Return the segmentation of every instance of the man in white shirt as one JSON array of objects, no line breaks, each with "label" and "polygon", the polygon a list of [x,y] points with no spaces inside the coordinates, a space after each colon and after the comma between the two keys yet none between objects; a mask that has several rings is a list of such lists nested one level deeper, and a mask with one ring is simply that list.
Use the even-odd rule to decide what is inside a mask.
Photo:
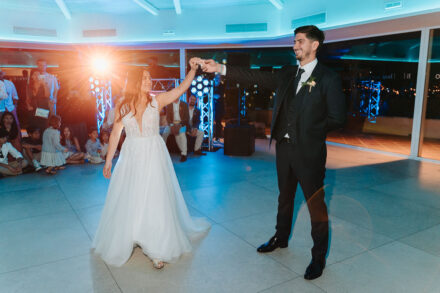
[{"label": "man in white shirt", "polygon": [[0,71],[0,80],[2,80],[5,86],[6,91],[7,95],[7,98],[5,99],[0,100],[0,117],[2,116],[5,111],[11,112],[13,114],[18,125],[19,126],[18,118],[17,113],[17,105],[19,97],[18,97],[16,89],[14,84],[10,81],[6,79],[5,78],[5,72],[1,70]]},{"label": "man in white shirt", "polygon": [[[22,173],[22,169],[27,166],[27,161],[23,159],[22,154],[13,147],[11,143],[7,142],[8,132],[4,129],[0,128],[0,174],[4,176],[14,176],[18,175]],[[16,161],[8,162],[8,153],[16,159]]]},{"label": "man in white shirt", "polygon": [[200,111],[196,106],[196,97],[192,94],[189,98],[189,124],[190,128],[188,131],[188,135],[196,138],[194,148],[194,154],[197,155],[207,155],[201,151],[201,147],[203,140],[204,136],[204,132],[199,129],[200,125]]},{"label": "man in white shirt", "polygon": [[40,58],[37,62],[38,71],[40,72],[40,76],[39,78],[43,80],[45,85],[48,90],[49,91],[44,91],[49,93],[48,100],[49,98],[50,115],[56,115],[56,111],[57,95],[60,87],[58,82],[55,76],[48,73],[47,70],[47,64],[46,60]]},{"label": "man in white shirt", "polygon": [[181,152],[181,157],[180,161],[184,163],[187,159],[187,143],[186,132],[189,128],[189,115],[188,104],[179,99],[166,107],[166,112],[168,124],[170,127],[171,132],[165,132],[161,135],[166,143],[167,138],[170,133],[175,136],[176,142]]}]

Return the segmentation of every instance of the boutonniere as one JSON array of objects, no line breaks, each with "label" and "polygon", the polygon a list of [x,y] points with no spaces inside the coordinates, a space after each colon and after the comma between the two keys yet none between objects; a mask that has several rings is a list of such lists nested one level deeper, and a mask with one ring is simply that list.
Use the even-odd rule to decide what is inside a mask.
[{"label": "boutonniere", "polygon": [[316,84],[315,77],[311,76],[306,82],[302,82],[302,86],[309,86],[309,93],[310,93],[312,88],[316,86],[317,82]]}]

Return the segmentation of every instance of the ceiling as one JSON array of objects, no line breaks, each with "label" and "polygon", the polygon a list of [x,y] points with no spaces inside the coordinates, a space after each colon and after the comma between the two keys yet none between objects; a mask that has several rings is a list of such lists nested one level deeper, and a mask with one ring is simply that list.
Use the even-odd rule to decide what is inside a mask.
[{"label": "ceiling", "polygon": [[[41,0],[0,0],[0,41],[19,41],[45,43],[74,44],[83,43],[111,43],[122,44],[142,42],[163,43],[180,41],[185,42],[218,44],[225,40],[234,40],[238,42],[250,40],[261,40],[277,38],[291,34],[294,28],[299,25],[313,23],[324,29],[348,26],[356,24],[440,11],[440,0],[373,0],[363,1],[341,0],[206,0]],[[395,3],[395,8],[385,9],[391,5]]]}]

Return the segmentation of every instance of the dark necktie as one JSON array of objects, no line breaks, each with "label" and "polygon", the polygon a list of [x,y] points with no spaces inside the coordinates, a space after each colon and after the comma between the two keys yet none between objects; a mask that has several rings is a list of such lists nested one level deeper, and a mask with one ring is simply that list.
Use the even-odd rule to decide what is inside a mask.
[{"label": "dark necktie", "polygon": [[296,95],[300,80],[302,75],[305,71],[305,70],[301,68],[299,69],[294,81],[294,87],[295,91],[294,94]]}]

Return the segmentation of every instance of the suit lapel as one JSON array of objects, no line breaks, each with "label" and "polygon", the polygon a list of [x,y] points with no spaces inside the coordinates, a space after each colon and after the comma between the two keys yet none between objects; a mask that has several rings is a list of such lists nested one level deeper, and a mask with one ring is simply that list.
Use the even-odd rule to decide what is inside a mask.
[{"label": "suit lapel", "polygon": [[[287,74],[289,78],[287,82],[287,84],[279,94],[279,101],[277,98],[275,113],[275,121],[278,114],[281,106],[284,100],[285,99],[290,97],[287,97],[289,93],[288,89],[292,86],[295,79],[295,74],[297,70],[297,67],[292,67],[292,68]],[[293,91],[292,93],[294,94],[295,92]]]},{"label": "suit lapel", "polygon": [[[308,101],[308,94],[309,96],[312,91],[313,93],[313,86],[310,90],[310,86],[305,85],[301,87],[301,88],[297,95],[298,100],[301,102],[297,105],[301,108],[301,113],[303,108],[306,104],[307,99]],[[322,67],[319,62],[318,63],[314,69],[310,77],[314,77],[314,80],[316,84],[315,87],[319,86],[319,83],[322,77]]]}]

